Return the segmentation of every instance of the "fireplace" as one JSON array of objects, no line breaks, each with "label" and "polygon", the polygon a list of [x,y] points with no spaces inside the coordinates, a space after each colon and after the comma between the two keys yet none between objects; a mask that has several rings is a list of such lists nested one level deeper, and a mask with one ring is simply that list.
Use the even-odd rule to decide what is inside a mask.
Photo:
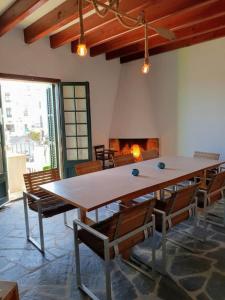
[{"label": "fireplace", "polygon": [[158,156],[159,154],[159,139],[157,138],[119,138],[117,139],[109,139],[109,148],[112,149],[116,150],[115,156],[116,155],[120,155],[133,154],[136,160],[139,160],[141,152],[149,150],[153,150],[157,152]]}]

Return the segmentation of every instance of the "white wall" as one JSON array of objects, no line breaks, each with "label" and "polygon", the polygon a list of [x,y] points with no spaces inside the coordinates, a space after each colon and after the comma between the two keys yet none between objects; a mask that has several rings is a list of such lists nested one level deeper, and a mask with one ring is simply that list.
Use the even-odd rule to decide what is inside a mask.
[{"label": "white wall", "polygon": [[153,138],[158,137],[158,134],[156,126],[156,113],[152,104],[151,97],[149,90],[149,82],[148,77],[144,76],[140,71],[140,65],[135,62],[134,63],[126,64],[122,66],[120,77],[118,92],[115,104],[110,135],[111,138],[146,138],[148,137]]},{"label": "white wall", "polygon": [[[160,139],[161,149],[161,154],[166,155],[171,155],[175,154],[192,156],[194,150],[214,152],[219,152],[225,159],[225,61],[224,57],[225,39],[223,38],[151,57],[152,68],[149,74],[145,78],[141,78],[139,74],[139,70],[144,60],[140,60],[122,65],[121,75],[117,98],[113,118],[121,123],[117,126],[112,122],[111,137],[120,134],[129,136],[136,132],[137,136],[145,135],[152,130],[156,130]],[[134,120],[138,120],[139,127],[137,129]],[[130,125],[125,128],[125,124]]]},{"label": "white wall", "polygon": [[224,57],[225,39],[216,40],[180,50],[178,58],[179,63],[178,70],[179,74],[178,89],[178,153],[191,156],[194,150],[198,150],[221,153],[223,158],[225,158],[225,61]]},{"label": "white wall", "polygon": [[71,53],[69,45],[55,50],[51,49],[47,38],[30,45],[25,44],[23,40],[23,33],[21,29],[16,29],[0,38],[0,73],[7,73],[55,78],[61,79],[63,81],[90,81],[91,104],[92,126],[93,145],[98,144],[108,144],[109,135],[111,124],[112,113],[114,105],[114,101],[117,93],[117,89],[120,70],[120,66],[117,60],[110,62],[105,60],[104,56],[93,58],[80,58]]}]

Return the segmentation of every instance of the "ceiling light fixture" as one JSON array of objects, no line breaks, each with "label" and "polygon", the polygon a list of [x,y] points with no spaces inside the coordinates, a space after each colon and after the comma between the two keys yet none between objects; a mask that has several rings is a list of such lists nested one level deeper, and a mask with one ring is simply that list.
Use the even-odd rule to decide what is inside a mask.
[{"label": "ceiling light fixture", "polygon": [[145,31],[145,52],[144,63],[142,67],[142,73],[145,74],[149,73],[150,68],[149,55],[148,37],[148,27],[146,23],[145,23],[144,27]]},{"label": "ceiling light fixture", "polygon": [[145,33],[144,37],[145,41],[145,46],[144,53],[145,51],[144,63],[142,67],[142,73],[147,74],[150,69],[149,55],[148,38],[149,40],[148,33],[148,28],[153,29],[156,33],[165,38],[171,40],[175,39],[175,34],[171,31],[165,28],[158,28],[154,27],[147,22],[144,18],[144,14],[143,13],[136,18],[132,17],[126,13],[121,12],[119,8],[119,4],[120,0],[108,0],[107,4],[97,1],[99,0],[78,0],[79,13],[80,25],[80,36],[79,43],[77,47],[77,54],[80,56],[85,56],[87,53],[87,47],[85,41],[84,30],[83,13],[82,11],[83,1],[85,1],[93,5],[94,8],[97,15],[103,18],[110,11],[114,13],[118,21],[123,26],[127,28],[136,28],[142,26],[144,27]]},{"label": "ceiling light fixture", "polygon": [[83,15],[82,8],[83,10],[83,0],[78,0],[79,17],[80,25],[80,36],[79,43],[77,47],[77,54],[82,57],[86,56],[87,54],[87,49],[85,41],[84,32]]}]

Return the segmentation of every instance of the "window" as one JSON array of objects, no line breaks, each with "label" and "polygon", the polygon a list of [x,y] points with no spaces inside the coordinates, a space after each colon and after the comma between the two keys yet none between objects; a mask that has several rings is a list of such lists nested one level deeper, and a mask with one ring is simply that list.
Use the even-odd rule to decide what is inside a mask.
[{"label": "window", "polygon": [[12,117],[12,112],[11,108],[6,108],[6,115],[9,119],[10,118]]},{"label": "window", "polygon": [[90,159],[91,147],[91,140],[90,119],[89,102],[89,98],[88,83],[72,83],[70,84],[63,84],[64,111],[65,134],[65,138],[66,154],[67,161],[79,161],[86,160]]}]

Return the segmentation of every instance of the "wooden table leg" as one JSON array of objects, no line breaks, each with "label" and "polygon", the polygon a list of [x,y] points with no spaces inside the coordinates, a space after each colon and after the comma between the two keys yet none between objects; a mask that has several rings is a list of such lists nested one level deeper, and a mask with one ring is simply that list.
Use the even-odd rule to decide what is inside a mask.
[{"label": "wooden table leg", "polygon": [[80,220],[84,223],[88,225],[91,225],[95,223],[94,221],[87,217],[87,214],[85,210],[80,209]]}]

